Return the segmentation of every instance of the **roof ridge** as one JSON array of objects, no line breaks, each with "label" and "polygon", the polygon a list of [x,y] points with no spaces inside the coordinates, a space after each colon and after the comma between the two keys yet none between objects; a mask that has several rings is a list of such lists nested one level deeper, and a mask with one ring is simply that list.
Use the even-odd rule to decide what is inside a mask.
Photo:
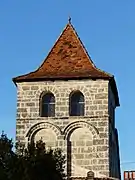
[{"label": "roof ridge", "polygon": [[65,31],[67,27],[70,23],[68,22],[61,32],[60,34],[55,41],[52,46],[52,47],[47,54],[47,55],[44,59],[42,63],[40,65],[36,70],[29,73],[28,74],[34,73],[35,72],[39,70],[43,65],[46,60],[49,56],[53,49],[54,47],[55,49],[55,45],[56,46],[59,39],[62,35],[64,31]]},{"label": "roof ridge", "polygon": [[109,73],[107,73],[107,72],[100,69],[96,67],[96,66],[89,54],[84,44],[81,40],[77,32],[72,24],[70,22],[70,25],[72,28],[79,41],[80,42],[85,54],[86,54],[86,55],[91,62],[92,66],[97,70],[99,70],[99,71],[104,73],[108,75],[109,76],[113,77],[113,75]]},{"label": "roof ridge", "polygon": [[59,36],[57,38],[53,44],[51,49],[49,51],[46,57],[41,64],[37,70],[41,68],[41,67],[44,63],[52,51],[54,47],[55,49],[55,47],[57,44],[59,39],[62,35],[64,31],[65,31],[67,27],[70,23],[68,22],[61,32]]},{"label": "roof ridge", "polygon": [[[31,73],[27,73],[24,75],[27,75],[37,72],[44,64],[44,63],[49,56],[53,49],[56,45],[59,39],[62,35],[63,33],[66,29],[69,24],[70,26],[70,22],[68,22],[61,32],[60,34],[55,41],[52,46],[52,47],[47,54],[47,55],[44,59],[43,61],[42,59],[42,62],[36,70],[29,72]],[[18,77],[22,77],[23,75],[19,75],[21,76],[16,76]],[[13,82],[14,80],[16,78],[13,78]]]}]

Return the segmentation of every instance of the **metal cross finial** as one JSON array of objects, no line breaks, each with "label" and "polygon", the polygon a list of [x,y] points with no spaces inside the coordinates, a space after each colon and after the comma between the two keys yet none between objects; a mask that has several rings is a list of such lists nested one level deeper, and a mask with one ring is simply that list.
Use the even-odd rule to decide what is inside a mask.
[{"label": "metal cross finial", "polygon": [[68,21],[71,25],[71,17],[69,15]]}]

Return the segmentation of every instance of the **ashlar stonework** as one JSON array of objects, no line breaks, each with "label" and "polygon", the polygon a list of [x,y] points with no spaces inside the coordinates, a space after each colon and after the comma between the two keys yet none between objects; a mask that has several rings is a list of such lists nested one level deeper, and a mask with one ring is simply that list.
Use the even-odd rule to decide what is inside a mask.
[{"label": "ashlar stonework", "polygon": [[[98,176],[110,176],[120,178],[120,167],[119,156],[118,135],[115,126],[115,108],[119,105],[117,91],[114,81],[114,78],[105,73],[108,78],[100,76],[96,78],[96,73],[94,78],[89,77],[78,78],[71,73],[72,77],[65,78],[52,76],[52,74],[48,75],[47,79],[42,77],[42,80],[35,74],[28,79],[26,75],[20,79],[13,79],[17,86],[17,106],[16,129],[16,140],[26,144],[31,141],[36,141],[42,138],[48,148],[61,148],[65,154],[67,159],[66,170],[68,177],[85,177],[88,171],[93,171]],[[41,108],[40,104],[41,100],[41,93],[52,92],[55,98],[55,117],[41,117],[40,112]],[[84,96],[84,116],[69,116],[70,93],[80,91]],[[71,25],[67,26],[71,26],[70,33],[74,30]],[[80,58],[82,58],[81,65],[83,61],[83,58],[80,53]],[[74,60],[69,63],[74,64]],[[105,72],[100,71],[100,75]],[[34,80],[30,78],[34,76]],[[44,69],[42,73],[40,72],[43,76]],[[93,72],[98,72],[98,69]],[[74,34],[71,36],[78,36]]]}]

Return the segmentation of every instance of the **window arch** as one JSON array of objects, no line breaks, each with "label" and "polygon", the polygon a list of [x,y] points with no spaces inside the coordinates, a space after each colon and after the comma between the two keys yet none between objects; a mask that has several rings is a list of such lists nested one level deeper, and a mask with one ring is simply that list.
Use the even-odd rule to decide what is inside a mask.
[{"label": "window arch", "polygon": [[55,116],[55,99],[54,95],[50,92],[49,92],[45,94],[44,93],[41,97],[40,104],[40,116],[43,117],[51,117]]},{"label": "window arch", "polygon": [[70,116],[84,116],[84,103],[85,105],[84,100],[84,96],[80,91],[76,91],[76,92],[71,93],[70,97],[69,106]]}]

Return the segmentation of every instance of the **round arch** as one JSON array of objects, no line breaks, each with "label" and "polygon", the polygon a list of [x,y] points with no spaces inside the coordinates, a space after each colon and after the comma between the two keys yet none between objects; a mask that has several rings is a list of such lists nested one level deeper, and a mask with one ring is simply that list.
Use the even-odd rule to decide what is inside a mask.
[{"label": "round arch", "polygon": [[95,127],[91,124],[87,122],[83,121],[78,121],[70,123],[68,126],[66,126],[63,132],[64,136],[64,139],[68,139],[68,138],[75,129],[80,128],[87,128],[91,131],[93,138],[95,138],[99,137],[99,132],[96,127]]},{"label": "round arch", "polygon": [[42,122],[38,123],[31,127],[27,133],[26,136],[28,139],[28,141],[30,141],[35,133],[40,130],[43,129],[47,129],[51,128],[56,134],[57,137],[61,135],[62,133],[59,127],[55,125],[51,124],[53,123],[45,122]]},{"label": "round arch", "polygon": [[70,88],[68,92],[68,96],[71,96],[74,92],[78,92],[82,93],[85,98],[86,94],[89,94],[89,90],[85,87],[83,86],[78,86],[77,88],[75,87]]},{"label": "round arch", "polygon": [[46,91],[41,91],[39,98],[40,101],[43,97],[44,96],[47,94],[50,94],[54,96],[55,99],[55,96],[53,92],[49,91],[48,91],[44,90]]},{"label": "round arch", "polygon": [[78,93],[79,93],[83,96],[84,96],[83,92],[80,90],[72,90],[69,94],[69,98],[72,97],[73,94]]},{"label": "round arch", "polygon": [[52,93],[54,96],[55,98],[57,91],[55,87],[53,87],[53,88],[49,86],[46,88],[45,86],[43,89],[43,87],[39,89],[36,93],[36,96],[40,99],[42,96],[43,95],[47,93]]}]

